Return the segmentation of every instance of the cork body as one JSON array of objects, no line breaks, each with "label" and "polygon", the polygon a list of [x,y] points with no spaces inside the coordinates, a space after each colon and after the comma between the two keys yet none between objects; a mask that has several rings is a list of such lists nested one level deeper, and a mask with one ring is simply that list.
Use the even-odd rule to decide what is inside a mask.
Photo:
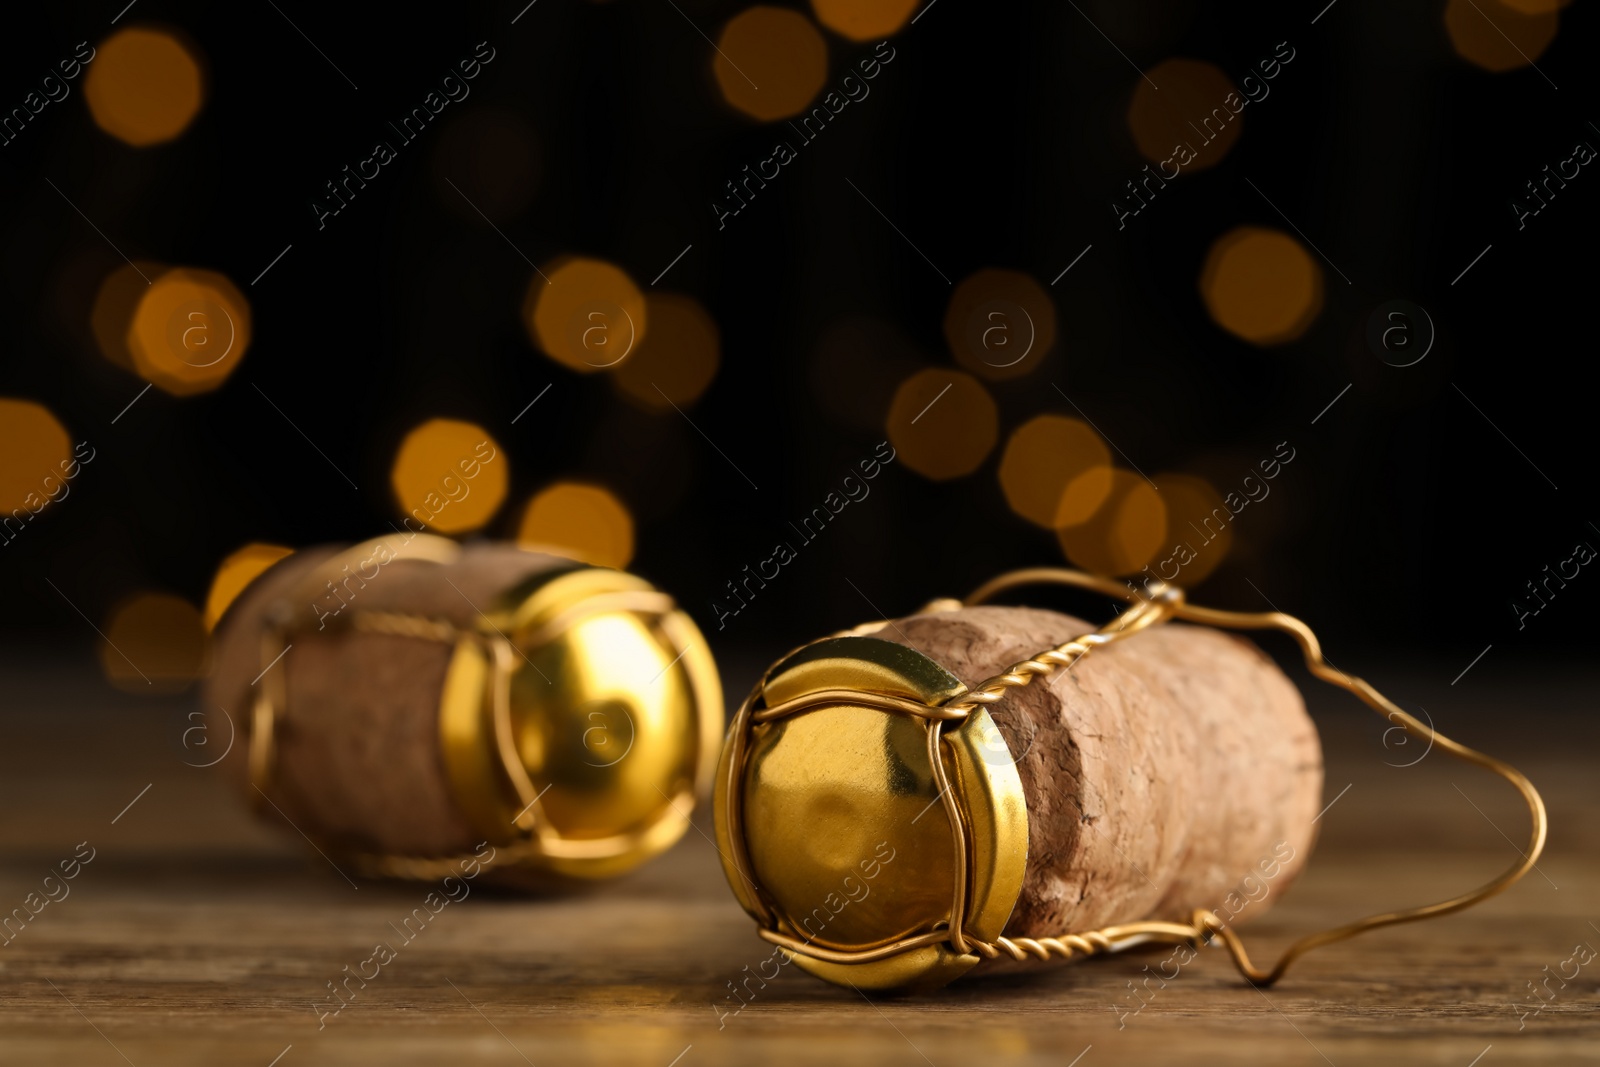
[{"label": "cork body", "polygon": [[[1186,919],[1192,909],[1209,908],[1231,925],[1263,911],[1301,870],[1313,845],[1322,784],[1321,746],[1297,690],[1269,658],[1244,639],[1203,627],[1167,623],[1094,650],[1072,667],[1013,691],[988,708],[1016,763],[1028,806],[1029,841],[1025,880],[1004,934],[1013,937],[1045,937],[1145,919]],[[888,625],[873,635],[921,650],[972,688],[1042,650],[1094,631],[1094,625],[1053,611],[986,606],[915,616]]]},{"label": "cork body", "polygon": [[[209,707],[226,709],[241,735],[223,764],[253,801],[267,807],[249,782],[245,735],[257,686],[268,684],[270,672],[281,672],[286,700],[277,725],[271,801],[291,823],[314,838],[365,850],[403,854],[440,855],[472,851],[480,842],[459,807],[443,763],[439,733],[441,695],[452,654],[450,644],[410,636],[352,631],[332,624],[355,611],[387,611],[446,621],[466,630],[509,589],[536,576],[573,567],[572,561],[501,545],[466,545],[450,564],[396,558],[373,571],[373,564],[320,574],[339,548],[299,551],[258,578],[229,609],[216,634],[216,669],[204,695]],[[263,662],[262,635],[271,614],[286,607],[315,619],[308,631],[291,636],[291,649],[270,668]]]}]

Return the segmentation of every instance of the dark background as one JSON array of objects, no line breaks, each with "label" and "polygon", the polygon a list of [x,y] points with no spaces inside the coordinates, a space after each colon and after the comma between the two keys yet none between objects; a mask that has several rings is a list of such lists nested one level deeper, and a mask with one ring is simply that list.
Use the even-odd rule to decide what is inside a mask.
[{"label": "dark background", "polygon": [[[1005,567],[1063,562],[1055,537],[1010,513],[995,477],[998,447],[973,476],[935,484],[898,463],[719,634],[709,603],[885,436],[835,415],[837,396],[888,396],[882,367],[820,375],[813,360],[825,333],[848,316],[870,316],[900,335],[911,365],[952,366],[940,327],[951,287],[846,182],[854,182],[953,281],[989,265],[1023,270],[1046,286],[1089,243],[1094,249],[1050,291],[1060,316],[1056,352],[1028,378],[993,384],[1004,435],[1042,411],[1075,415],[1049,384],[1060,383],[1108,438],[1145,472],[1202,469],[1222,488],[1288,439],[1297,459],[1239,519],[1232,557],[1195,595],[1206,604],[1299,613],[1335,648],[1465,665],[1486,646],[1525,665],[1586,650],[1586,571],[1520,631],[1510,601],[1582,541],[1600,545],[1590,497],[1592,245],[1600,182],[1586,171],[1520,233],[1509,201],[1581,139],[1596,144],[1591,4],[1571,5],[1538,68],[1491,75],[1453,54],[1438,4],[1341,0],[1311,25],[1323,2],[995,4],[942,0],[891,41],[897,56],[855,104],[720,233],[710,204],[741,168],[770,154],[774,132],[722,104],[706,39],[745,5],[705,0],[544,0],[491,5],[287,4],[283,9],[358,86],[349,84],[271,5],[141,1],[117,23],[181,27],[207,59],[209,95],[196,123],[173,144],[133,150],[94,128],[77,84],[0,151],[0,317],[8,326],[0,394],[40,400],[99,454],[70,494],[0,552],[0,623],[11,648],[87,649],[96,638],[47,578],[95,620],[133,589],[166,588],[200,602],[220,559],[248,540],[300,545],[373,536],[397,519],[387,470],[404,431],[436,414],[479,422],[509,453],[513,493],[485,534],[512,537],[522,501],[552,478],[594,478],[614,488],[638,520],[635,569],[680,597],[719,649],[766,659],[819,633],[965,591]],[[601,376],[572,374],[532,348],[518,312],[532,271],[507,239],[535,262],[579,252],[621,264],[642,287],[692,242],[659,287],[695,295],[721,326],[722,370],[688,416],[760,489],[753,489],[680,414],[633,408]],[[144,384],[97,354],[86,325],[95,286],[122,261],[48,182],[55,182],[126,254],[223,271],[251,300],[255,339],[245,361],[221,389],[189,399],[153,391],[111,425]],[[1177,55],[1212,61],[1237,79],[1283,40],[1297,51],[1220,165],[1180,179],[1121,233],[1110,205],[1140,168],[1124,115],[1141,68]],[[1325,268],[1325,309],[1302,338],[1268,350],[1244,344],[1210,322],[1195,282],[1217,236],[1243,223],[1288,229],[1252,180],[1352,282]],[[486,106],[520,114],[537,137],[536,186],[500,237],[460,203],[443,176],[474,192],[494,177],[446,153],[450,123]],[[319,233],[309,201],[484,39],[498,52],[471,89]],[[81,40],[99,41],[124,0],[33,9],[0,36],[0,106],[12,107]],[[1393,298],[1421,304],[1439,332],[1428,358],[1408,369],[1386,366],[1361,339],[1369,312]],[[873,47],[829,35],[831,86]],[[361,488],[354,490],[251,386],[259,386]],[[253,288],[248,283],[290,242],[294,248]],[[549,383],[551,391],[513,427],[510,420]]]}]

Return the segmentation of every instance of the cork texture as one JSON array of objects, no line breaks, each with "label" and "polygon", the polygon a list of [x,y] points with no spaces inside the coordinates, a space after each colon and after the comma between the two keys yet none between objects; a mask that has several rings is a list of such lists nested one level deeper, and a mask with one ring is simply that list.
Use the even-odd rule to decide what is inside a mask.
[{"label": "cork texture", "polygon": [[[292,649],[270,670],[285,672],[287,707],[280,710],[271,800],[296,827],[317,839],[374,851],[427,855],[470,851],[479,842],[455,804],[442,760],[438,731],[440,696],[453,649],[447,644],[415,637],[336,631],[331,621],[361,610],[399,611],[468,627],[507,590],[533,575],[572,565],[570,561],[493,544],[467,546],[452,564],[397,559],[375,568],[340,570],[326,576],[338,589],[322,586],[316,609],[299,601],[286,606],[329,624],[325,633],[313,627],[292,637]],[[244,735],[264,665],[260,638],[269,615],[341,549],[319,548],[299,552],[261,575],[230,609],[215,634],[216,669],[206,689],[207,705],[227,710],[241,735],[223,765],[258,803],[248,779]],[[270,821],[280,817],[264,804]]]},{"label": "cork texture", "polygon": [[[1094,650],[1074,666],[1015,691],[989,709],[1016,762],[1029,810],[1029,847],[1025,882],[1004,933],[1014,937],[1045,937],[1149,918],[1185,919],[1194,908],[1210,908],[1232,923],[1260,914],[1293,879],[1311,852],[1323,783],[1319,740],[1296,688],[1268,657],[1242,638],[1199,626],[1167,623]],[[1094,625],[1055,612],[1019,607],[977,607],[901,619],[875,635],[919,649],[973,687],[1042,650],[1094,631]]]}]

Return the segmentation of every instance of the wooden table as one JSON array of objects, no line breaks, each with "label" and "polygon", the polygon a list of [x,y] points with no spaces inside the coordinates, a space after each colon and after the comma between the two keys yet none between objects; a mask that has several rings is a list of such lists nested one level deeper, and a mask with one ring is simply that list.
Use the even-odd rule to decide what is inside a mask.
[{"label": "wooden table", "polygon": [[[1426,688],[1439,727],[1522,764],[1546,794],[1554,828],[1539,870],[1503,896],[1461,916],[1389,930],[1313,954],[1265,994],[1242,985],[1222,952],[1205,952],[1134,1015],[1130,984],[1156,956],[1128,954],[1029,976],[967,981],[935,995],[870,1000],[787,968],[735,1015],[728,985],[769,953],[726,890],[704,825],[646,870],[583,897],[532,899],[478,889],[443,911],[337,1015],[320,1020],[312,1004],[391,933],[428,887],[348,881],[286,825],[258,825],[213,773],[184,766],[208,756],[179,742],[191,704],[111,695],[84,667],[11,668],[0,723],[0,812],[4,812],[0,909],[13,909],[86,840],[95,858],[0,951],[0,1062],[11,1064],[255,1065],[484,1063],[677,1065],[1078,1063],[1476,1064],[1600,1062],[1595,1010],[1600,958],[1586,966],[1535,1016],[1528,990],[1561,968],[1580,941],[1600,948],[1600,811],[1586,678],[1477,680],[1476,689]],[[1376,910],[1444,897],[1483,880],[1511,860],[1525,824],[1508,787],[1434,754],[1407,768],[1416,753],[1381,746],[1383,723],[1362,709],[1316,700],[1329,751],[1328,810],[1310,872],[1247,937],[1260,960],[1300,932]],[[1524,697],[1516,713],[1496,712],[1514,692]]]}]

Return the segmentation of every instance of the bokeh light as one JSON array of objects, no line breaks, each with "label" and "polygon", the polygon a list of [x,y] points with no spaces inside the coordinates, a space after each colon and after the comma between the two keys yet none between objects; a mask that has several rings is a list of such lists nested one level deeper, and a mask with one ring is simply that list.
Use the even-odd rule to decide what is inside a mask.
[{"label": "bokeh light", "polygon": [[494,224],[513,219],[527,208],[537,187],[540,167],[538,143],[531,126],[520,114],[500,106],[475,106],[455,117],[442,132],[431,160],[439,196],[447,208],[472,225],[485,227],[484,216]]},{"label": "bokeh light", "polygon": [[900,31],[922,0],[812,0],[812,8],[817,19],[822,25],[852,40],[861,42],[882,39]]},{"label": "bokeh light", "polygon": [[544,353],[566,367],[586,374],[615,367],[631,355],[645,337],[648,317],[644,297],[629,275],[611,263],[591,258],[569,257],[549,264],[530,281],[523,312],[532,340]]},{"label": "bokeh light", "polygon": [[213,630],[228,608],[252,581],[277,562],[293,554],[294,550],[285,546],[263,543],[249,543],[226,557],[220,564],[213,578],[206,601],[203,622],[208,631]]},{"label": "bokeh light", "polygon": [[1112,488],[1111,452],[1092,428],[1080,420],[1049,414],[1035,417],[1016,429],[1008,440],[998,470],[1001,487],[1012,510],[1030,522],[1048,529],[1087,521],[1101,505]]},{"label": "bokeh light", "polygon": [[408,519],[407,528],[416,529],[410,522],[419,522],[433,533],[458,534],[475,530],[487,523],[504,501],[509,483],[509,458],[488,432],[471,422],[435,417],[412,429],[401,442],[391,472],[391,484],[398,506]]},{"label": "bokeh light", "polygon": [[172,693],[181,691],[208,669],[209,639],[200,612],[186,600],[167,593],[141,592],[121,601],[113,610],[100,628],[104,636],[97,649],[105,677],[117,688],[140,693]]},{"label": "bokeh light", "polygon": [[1211,246],[1200,276],[1199,288],[1211,317],[1222,328],[1251,343],[1266,346],[1299,338],[1321,312],[1323,296],[1323,281],[1320,266],[1297,240],[1282,231],[1243,225],[1223,235]]},{"label": "bokeh light", "polygon": [[94,121],[102,130],[130,145],[141,147],[170,141],[184,132],[200,109],[204,91],[200,64],[187,46],[172,33],[147,27],[130,27],[117,31],[97,46],[93,61],[88,65],[83,87],[85,99]]},{"label": "bokeh light", "polygon": [[1198,476],[1168,473],[1153,478],[1166,508],[1167,530],[1152,575],[1188,587],[1195,586],[1215,571],[1227,557],[1233,545],[1233,515],[1225,505],[1223,498],[1209,482]]},{"label": "bokeh light", "polygon": [[[153,276],[138,297],[126,335],[126,350],[138,375],[172,395],[190,395],[217,389],[240,364],[252,338],[250,304],[229,279],[215,272],[190,268],[175,268]],[[108,279],[107,315],[121,309],[120,295],[132,281]],[[115,362],[118,356],[106,353]]]},{"label": "bokeh light", "polygon": [[1114,468],[1110,490],[1103,503],[1086,522],[1061,527],[1057,532],[1061,547],[1069,560],[1082,569],[1105,576],[1131,575],[1150,563],[1164,550],[1168,527],[1166,506],[1158,490],[1138,474]]},{"label": "bokeh light", "polygon": [[[1242,112],[1245,99],[1222,70],[1209,62],[1175,57],[1157,64],[1136,81],[1128,113],[1129,128],[1139,155],[1155,165],[1171,160],[1168,167],[1158,167],[1161,178],[1170,179],[1180,173],[1205,169],[1221,161],[1242,134]],[[1237,95],[1234,109],[1224,104],[1230,93]]]},{"label": "bokeh light", "polygon": [[54,499],[61,499],[71,488],[63,489],[70,473],[74,473],[71,441],[64,427],[48,409],[33,401],[0,397],[0,523],[6,543],[19,532],[19,525],[41,511]]},{"label": "bokeh light", "polygon": [[169,270],[167,265],[153,261],[136,260],[118,267],[105,276],[97,290],[90,317],[91,330],[99,350],[106,359],[130,373],[137,374],[128,345],[128,336],[135,310],[149,288],[152,280]]},{"label": "bokeh light", "polygon": [[756,5],[729,20],[720,34],[713,60],[714,74],[725,100],[733,107],[765,122],[792,117],[807,109],[824,84],[827,74],[827,53],[825,40],[809,19],[790,9]]},{"label": "bokeh light", "polygon": [[613,380],[622,394],[648,408],[659,410],[692,405],[712,382],[720,362],[720,340],[716,324],[699,302],[685,295],[651,293],[644,302],[651,331],[630,356],[611,370]]},{"label": "bokeh light", "polygon": [[1020,377],[1034,370],[1055,343],[1056,315],[1054,304],[1042,286],[1029,275],[1012,270],[985,269],[972,274],[955,287],[944,319],[944,333],[948,344],[959,365],[992,381]]},{"label": "bokeh light", "polygon": [[924,369],[903,380],[893,396],[887,419],[887,436],[901,463],[932,480],[945,480],[967,475],[977,468],[994,448],[998,437],[998,415],[996,405],[983,385],[975,378],[958,370]]},{"label": "bokeh light", "polygon": [[563,481],[554,483],[539,492],[526,504],[516,539],[524,547],[552,552],[594,565],[620,569],[627,566],[634,553],[634,524],[627,507],[603,486]]},{"label": "bokeh light", "polygon": [[1454,49],[1464,59],[1491,72],[1503,72],[1527,66],[1536,61],[1555,37],[1559,26],[1559,4],[1553,0],[1450,0],[1444,14],[1444,22]]}]

